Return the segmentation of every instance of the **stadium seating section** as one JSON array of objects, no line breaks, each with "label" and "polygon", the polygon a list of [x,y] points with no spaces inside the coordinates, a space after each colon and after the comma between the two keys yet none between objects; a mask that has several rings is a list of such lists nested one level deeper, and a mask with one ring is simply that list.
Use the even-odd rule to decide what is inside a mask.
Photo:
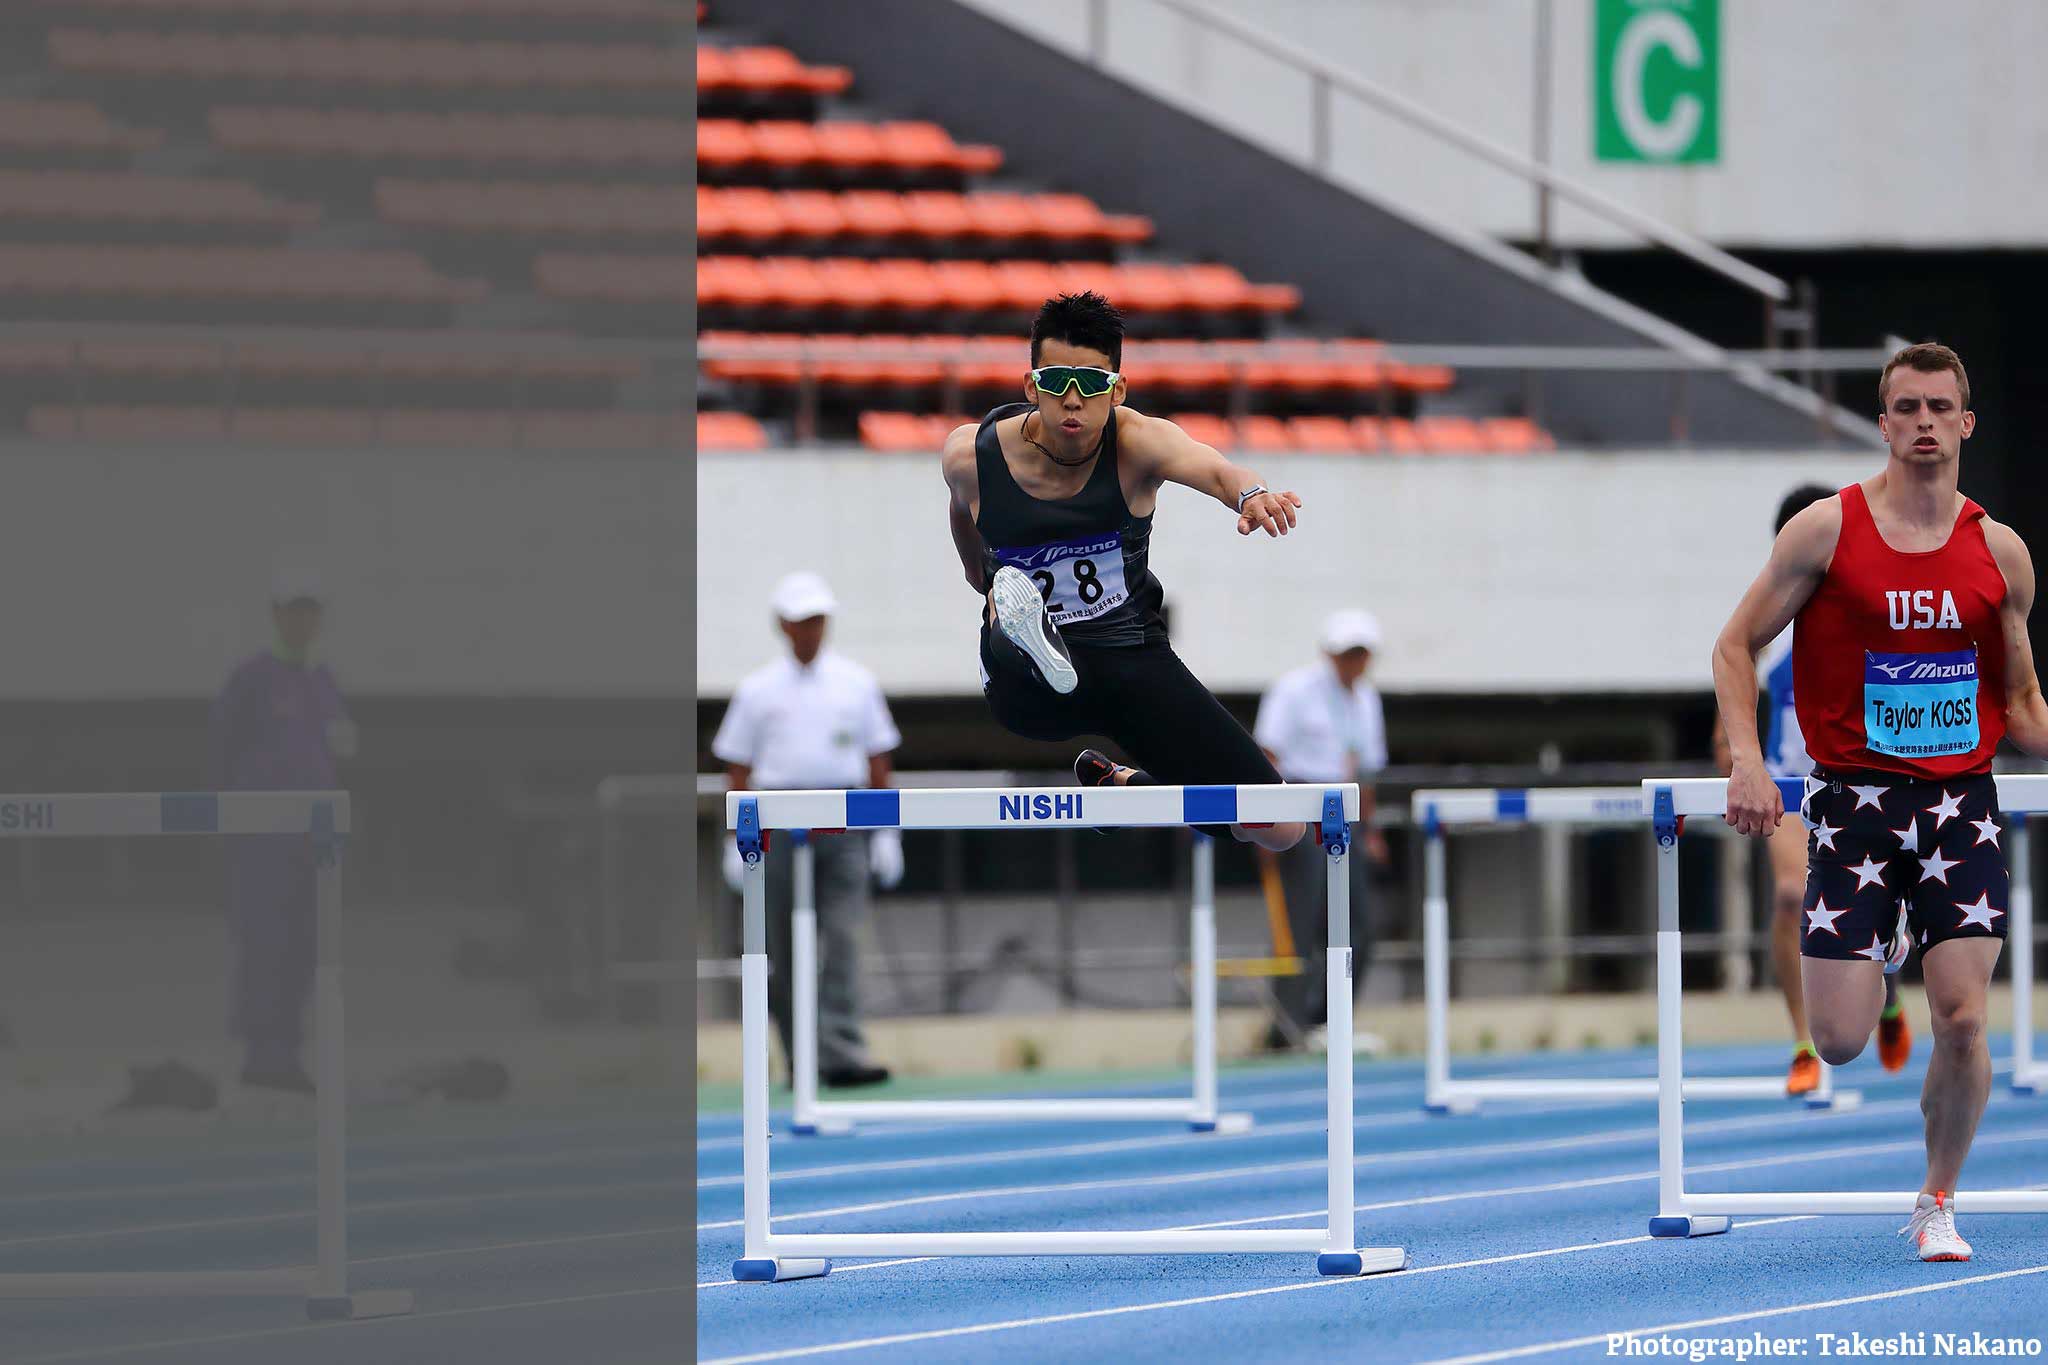
[{"label": "stadium seating section", "polygon": [[[1088,287],[1110,295],[1129,316],[1132,400],[1223,448],[1348,454],[1527,453],[1552,444],[1532,423],[1485,408],[1447,369],[1401,363],[1369,340],[1321,335],[1297,288],[1180,252],[1137,203],[1101,203],[1013,167],[1003,149],[964,141],[842,69],[683,0],[18,0],[4,20],[16,71],[0,112],[0,429],[52,439],[683,447],[683,320],[694,305],[698,332],[696,442],[705,449],[762,450],[801,437],[928,453],[955,421],[1019,393],[1024,323],[1049,294]],[[694,142],[679,101],[695,88]]]}]

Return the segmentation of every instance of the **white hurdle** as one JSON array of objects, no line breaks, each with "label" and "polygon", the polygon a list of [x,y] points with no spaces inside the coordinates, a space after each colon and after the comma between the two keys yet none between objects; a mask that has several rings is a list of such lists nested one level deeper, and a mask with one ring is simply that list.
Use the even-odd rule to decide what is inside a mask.
[{"label": "white hurdle", "polygon": [[[1110,1255],[1316,1253],[1319,1274],[1352,1276],[1402,1269],[1408,1260],[1404,1248],[1357,1248],[1354,1229],[1353,1088],[1348,852],[1359,809],[1358,787],[1348,784],[1329,788],[1279,785],[1024,789],[977,788],[738,792],[727,795],[727,827],[733,830],[744,860],[742,990],[744,1251],[732,1270],[736,1281],[776,1281],[827,1274],[833,1256]],[[768,1033],[764,842],[774,832],[887,828],[1012,830],[1066,827],[1119,828],[1308,821],[1327,852],[1329,896],[1328,1215],[1326,1227],[1305,1229],[1121,1230],[829,1234],[771,1232],[769,1205]]]},{"label": "white hurdle", "polygon": [[[1450,1069],[1449,1028],[1450,937],[1446,838],[1450,829],[1520,825],[1543,825],[1585,828],[1639,828],[1648,811],[1643,791],[1635,786],[1513,789],[1422,789],[1412,795],[1412,817],[1424,835],[1424,978],[1426,1027],[1425,1109],[1436,1114],[1471,1114],[1486,1100],[1653,1100],[1658,1094],[1657,1078],[1509,1078],[1453,1079]],[[1688,1097],[1727,1099],[1785,1099],[1784,1076],[1694,1078],[1684,1084]],[[1810,1108],[1847,1110],[1858,1106],[1859,1092],[1835,1089],[1831,1069],[1823,1066],[1819,1088],[1800,1099]]]},{"label": "white hurdle", "polygon": [[347,1285],[344,1022],[343,1018],[340,856],[351,827],[349,795],[346,791],[18,795],[0,796],[0,838],[283,835],[307,836],[316,850],[316,959],[314,993],[314,1077],[316,1085],[316,1265],[254,1270],[0,1273],[0,1298],[33,1299],[186,1296],[270,1296],[303,1298],[310,1318],[364,1318],[410,1314],[414,1296],[403,1290],[349,1292]]},{"label": "white hurdle", "polygon": [[[1642,783],[1658,851],[1658,1049],[1659,1207],[1648,1228],[1652,1237],[1679,1238],[1726,1233],[1734,1215],[1911,1214],[1918,1192],[1766,1192],[1723,1194],[1688,1193],[1684,1186],[1682,996],[1680,981],[1678,842],[1683,820],[1689,816],[1720,817],[1726,809],[1726,779],[1647,779]],[[1974,1213],[2048,1213],[2048,1189],[1962,1190],[1953,1196],[1956,1211]],[[2021,816],[2048,809],[2048,776],[2001,776],[1996,779],[1999,802],[2004,812]],[[2010,940],[2031,939],[2031,921],[2022,924],[2017,894],[2008,911]]]},{"label": "white hurdle", "polygon": [[821,1101],[818,1097],[817,1038],[817,931],[813,849],[810,832],[794,831],[792,935],[793,1133],[802,1136],[848,1134],[857,1121],[924,1120],[989,1121],[1158,1121],[1186,1123],[1192,1131],[1234,1133],[1250,1130],[1254,1121],[1249,1113],[1219,1113],[1217,1093],[1217,953],[1214,896],[1214,843],[1208,835],[1194,833],[1190,930],[1193,1090],[1189,1098],[1146,1099],[1136,1098],[853,1101]]}]

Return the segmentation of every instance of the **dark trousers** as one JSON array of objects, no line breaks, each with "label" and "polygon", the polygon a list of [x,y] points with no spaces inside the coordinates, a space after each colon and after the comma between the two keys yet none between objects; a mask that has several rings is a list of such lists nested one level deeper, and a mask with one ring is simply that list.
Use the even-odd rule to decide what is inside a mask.
[{"label": "dark trousers", "polygon": [[1103,736],[1113,741],[1133,764],[1164,785],[1278,783],[1281,779],[1249,733],[1185,666],[1165,640],[1122,648],[1067,642],[1079,678],[1075,692],[1063,696],[1050,690],[1026,656],[997,632],[983,626],[980,658],[989,680],[984,694],[995,718],[1007,731],[1032,740],[1061,741],[1081,736]]},{"label": "dark trousers", "polygon": [[313,980],[316,943],[316,872],[312,851],[303,837],[251,836],[234,839],[228,857],[229,925],[235,951],[230,1004],[230,1032],[245,1044],[247,1064],[254,1068],[284,1068],[297,1064],[303,1039],[306,1008]]},{"label": "dark trousers", "polygon": [[[1288,918],[1296,949],[1305,966],[1302,976],[1274,978],[1275,996],[1280,1009],[1297,1034],[1327,1023],[1328,858],[1320,844],[1305,838],[1299,845],[1278,855]],[[1368,904],[1370,863],[1355,843],[1347,859],[1350,888],[1350,932],[1353,955],[1353,989],[1363,980],[1370,956],[1371,930]]]},{"label": "dark trousers", "polygon": [[[818,1066],[821,1073],[873,1064],[860,1024],[857,928],[869,905],[867,837],[862,833],[814,836],[814,900],[818,930]],[[770,841],[765,868],[767,950],[770,962],[769,1005],[786,1061],[793,1063],[793,974],[794,842],[779,831]]]}]

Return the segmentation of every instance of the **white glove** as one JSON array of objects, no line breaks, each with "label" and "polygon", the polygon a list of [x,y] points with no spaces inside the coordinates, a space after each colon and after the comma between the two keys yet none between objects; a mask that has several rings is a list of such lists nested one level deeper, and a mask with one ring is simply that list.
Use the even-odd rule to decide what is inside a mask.
[{"label": "white glove", "polygon": [[904,857],[900,833],[893,829],[881,829],[870,835],[869,854],[871,871],[876,882],[883,889],[894,889],[902,880],[905,869]]},{"label": "white glove", "polygon": [[736,893],[741,892],[743,885],[744,863],[736,841],[729,838],[724,843],[722,866],[723,879],[730,890]]}]

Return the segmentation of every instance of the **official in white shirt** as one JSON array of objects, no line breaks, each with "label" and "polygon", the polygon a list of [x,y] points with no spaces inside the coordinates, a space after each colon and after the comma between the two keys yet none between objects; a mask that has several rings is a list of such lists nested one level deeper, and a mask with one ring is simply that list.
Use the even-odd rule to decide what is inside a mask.
[{"label": "official in white shirt", "polygon": [[[777,585],[771,603],[790,653],[741,680],[711,747],[735,790],[885,787],[893,780],[890,753],[902,742],[880,688],[869,670],[823,646],[830,618],[838,605],[825,581],[814,573],[791,573]],[[899,884],[905,868],[897,830],[814,836],[814,888],[819,929],[818,1064],[822,1084],[838,1087],[875,1084],[890,1076],[870,1055],[860,1024],[856,927],[867,909],[869,875],[886,888]],[[787,1058],[793,1058],[791,973],[792,842],[779,836],[770,841],[765,869],[770,1009]],[[735,843],[727,839],[724,864],[727,883],[738,890],[741,864]]]},{"label": "official in white shirt", "polygon": [[[1320,643],[1324,658],[1281,676],[1261,698],[1253,735],[1287,783],[1360,782],[1361,793],[1360,855],[1349,859],[1354,984],[1363,979],[1372,941],[1368,908],[1369,868],[1387,862],[1385,836],[1369,825],[1376,805],[1370,777],[1387,765],[1383,703],[1378,691],[1365,679],[1381,639],[1379,623],[1369,612],[1353,609],[1336,612],[1324,622]],[[1278,857],[1288,916],[1297,951],[1308,966],[1301,976],[1277,978],[1275,995],[1283,1017],[1269,1029],[1267,1045],[1278,1048],[1313,1035],[1326,1024],[1327,871],[1321,846],[1308,840]]]}]

